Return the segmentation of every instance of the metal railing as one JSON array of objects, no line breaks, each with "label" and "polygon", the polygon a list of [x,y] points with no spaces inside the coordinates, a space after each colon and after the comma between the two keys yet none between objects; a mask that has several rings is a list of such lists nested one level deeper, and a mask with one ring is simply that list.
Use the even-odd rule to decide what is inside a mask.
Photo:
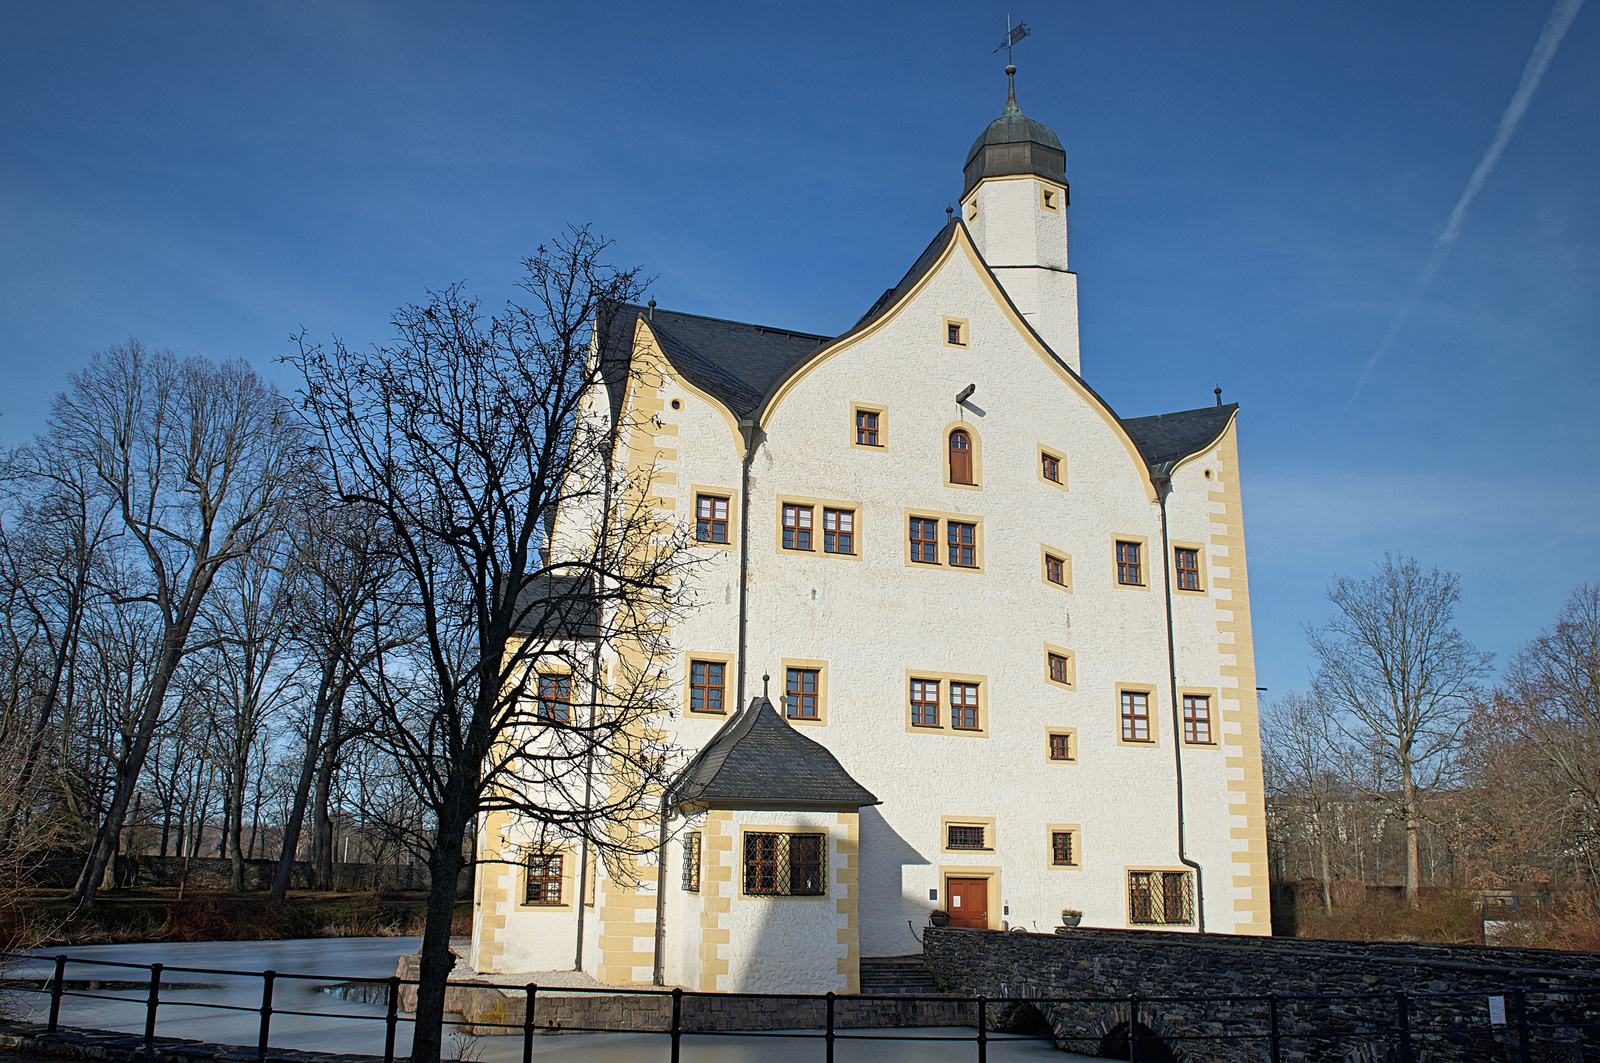
[{"label": "metal railing", "polygon": [[[521,1023],[446,1017],[445,1026],[521,1032],[523,1063],[531,1063],[534,1037],[542,1031],[568,1033],[652,1033],[670,1037],[670,1060],[679,1063],[684,1036],[731,1036],[822,1040],[830,1063],[838,1040],[955,1041],[952,1037],[906,1032],[914,1027],[839,1025],[839,1005],[934,1003],[958,1010],[974,1031],[971,1039],[979,1063],[986,1063],[992,1026],[1014,1020],[1018,1008],[1031,1007],[1048,1023],[1050,1009],[1087,1009],[1118,1019],[1128,1060],[1152,1059],[1162,1045],[1251,1043],[1250,1057],[1281,1063],[1288,1042],[1328,1041],[1328,1058],[1340,1058],[1351,1038],[1375,1040],[1397,1049],[1400,1063],[1417,1063],[1417,1041],[1466,1040],[1477,1034],[1506,1049],[1495,1057],[1531,1063],[1533,1046],[1557,1034],[1587,1036],[1600,1029],[1600,986],[1554,988],[1511,986],[1492,992],[1393,992],[1322,994],[1128,996],[1042,996],[1027,990],[999,995],[707,993],[681,989],[545,986],[532,982],[520,987],[488,986],[523,998],[524,1012]],[[60,1031],[63,1000],[70,997],[144,1005],[143,1046],[154,1050],[164,979],[177,973],[260,979],[260,1006],[189,1000],[164,1002],[171,1006],[258,1014],[257,1059],[268,1056],[274,1016],[384,1022],[384,1063],[395,1061],[398,1024],[417,1021],[400,1010],[401,987],[418,985],[416,979],[341,978],[329,975],[132,963],[56,955],[51,976],[32,987],[9,980],[6,990],[49,994],[48,1033]],[[571,1025],[538,1027],[536,1013],[541,991],[552,994],[670,998],[670,1020],[660,1030]],[[773,1030],[708,1030],[686,1027],[683,1003],[699,999],[817,1003],[822,1011],[820,1028]],[[275,986],[285,979],[386,987],[384,1015],[282,1009],[274,1006]],[[68,988],[68,965],[146,972],[143,998]],[[1431,1006],[1459,1018],[1464,1000],[1484,1002],[1488,1024],[1419,1021],[1418,1009]],[[1238,1029],[1196,1033],[1195,1006],[1217,1008],[1222,1016],[1205,1022]],[[1108,1036],[1052,1025],[1054,1039],[1081,1042]],[[49,957],[0,952],[0,957],[38,964]],[[1326,1019],[1313,1021],[1284,1012],[1325,1013]],[[1546,1021],[1535,1021],[1537,998],[1544,998]],[[450,981],[447,986],[483,989],[486,983]],[[1302,1049],[1297,1058],[1323,1058]]]}]

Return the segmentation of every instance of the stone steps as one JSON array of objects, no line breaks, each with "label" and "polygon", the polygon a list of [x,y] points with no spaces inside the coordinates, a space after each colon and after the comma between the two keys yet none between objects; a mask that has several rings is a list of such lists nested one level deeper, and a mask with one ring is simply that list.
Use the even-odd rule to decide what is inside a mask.
[{"label": "stone steps", "polygon": [[930,994],[936,990],[920,954],[910,956],[862,958],[860,962],[860,978],[861,992],[865,994]]}]

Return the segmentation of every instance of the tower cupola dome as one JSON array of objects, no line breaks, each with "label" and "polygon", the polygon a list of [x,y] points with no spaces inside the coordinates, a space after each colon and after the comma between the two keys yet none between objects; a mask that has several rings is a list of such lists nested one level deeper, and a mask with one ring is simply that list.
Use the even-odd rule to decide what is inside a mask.
[{"label": "tower cupola dome", "polygon": [[1011,89],[1004,111],[973,144],[964,168],[964,198],[983,178],[1016,175],[1036,175],[1065,185],[1065,152],[1056,134],[1048,127],[1025,116],[1016,103],[1014,89],[1015,66],[1007,66]]}]

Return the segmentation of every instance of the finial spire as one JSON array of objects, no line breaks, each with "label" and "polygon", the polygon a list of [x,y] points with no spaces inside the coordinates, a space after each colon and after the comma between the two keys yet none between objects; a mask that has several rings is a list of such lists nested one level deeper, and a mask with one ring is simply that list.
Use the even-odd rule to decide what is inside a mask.
[{"label": "finial spire", "polygon": [[768,696],[768,687],[770,680],[770,674],[763,674],[763,699],[765,700]]},{"label": "finial spire", "polygon": [[1015,103],[1015,95],[1014,78],[1017,68],[1011,64],[1006,67],[1006,73],[1008,77],[1008,96],[1009,102]]}]

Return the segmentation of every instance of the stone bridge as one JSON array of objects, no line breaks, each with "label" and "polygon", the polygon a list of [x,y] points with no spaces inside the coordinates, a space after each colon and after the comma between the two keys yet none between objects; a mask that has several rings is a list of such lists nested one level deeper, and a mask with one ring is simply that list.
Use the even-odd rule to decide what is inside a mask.
[{"label": "stone bridge", "polygon": [[[1269,1058],[1270,1002],[1228,998],[1315,995],[1316,1001],[1284,999],[1277,1002],[1281,1060],[1297,1063],[1377,1063],[1402,1059],[1398,994],[1405,993],[1414,1063],[1517,1061],[1515,987],[1527,990],[1535,1061],[1600,1059],[1600,1025],[1578,1030],[1539,1030],[1539,1026],[1600,1024],[1600,956],[1551,950],[1338,941],[1083,928],[1046,935],[930,927],[924,934],[926,964],[940,993],[996,997],[1119,998],[1117,1002],[1025,1005],[997,1009],[996,1022],[1010,1028],[1048,1025],[1061,1049],[1127,1060],[1128,998],[1139,998],[1140,1053],[1145,1063],[1180,1060],[1258,1063]],[[1492,1025],[1490,997],[1505,996],[1507,1025]],[[1160,997],[1191,997],[1190,1001],[1160,1002]]]}]

